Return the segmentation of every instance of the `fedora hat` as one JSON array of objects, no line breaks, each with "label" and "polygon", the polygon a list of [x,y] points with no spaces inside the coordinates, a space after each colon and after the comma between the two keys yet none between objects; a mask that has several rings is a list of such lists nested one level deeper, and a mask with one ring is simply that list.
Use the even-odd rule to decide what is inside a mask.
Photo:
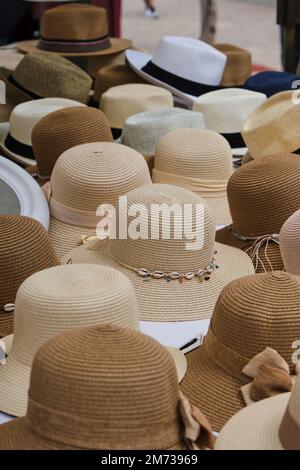
[{"label": "fedora hat", "polygon": [[14,308],[16,293],[21,283],[30,275],[43,269],[60,264],[50,239],[46,231],[39,222],[29,217],[14,215],[0,215],[0,337],[9,335],[13,332],[14,314]]},{"label": "fedora hat", "polygon": [[[98,73],[100,69],[108,67],[113,67],[119,65],[126,65],[126,58],[125,54],[126,50],[117,53],[106,55],[89,56],[88,60],[87,71],[93,78],[96,78]],[[130,44],[130,49],[140,51],[145,50]]]},{"label": "fedora hat", "polygon": [[0,65],[0,82],[4,85],[3,89],[5,94],[5,104],[0,102],[0,123],[7,122],[9,121],[9,117],[13,109],[19,104],[33,99],[20,90],[19,90],[8,82],[7,79],[11,74],[12,70],[7,69]]},{"label": "fedora hat", "polygon": [[67,56],[75,56],[108,55],[123,51],[132,45],[131,40],[120,38],[109,38],[108,33],[108,29],[107,14],[105,9],[94,5],[71,3],[46,10],[41,21],[41,36],[39,40],[32,40],[20,42],[16,44],[17,49],[24,53],[39,50],[48,51]]},{"label": "fedora hat", "polygon": [[[211,211],[200,197],[184,188],[168,185],[151,184],[133,190],[127,194],[127,207],[119,205],[119,225],[125,217],[127,228],[135,218],[127,215],[127,209],[142,206],[146,209],[142,211],[139,219],[142,227],[147,223],[148,229],[142,237],[131,236],[110,238],[105,241],[92,241],[70,252],[64,257],[63,262],[100,264],[114,267],[126,275],[132,282],[136,292],[140,314],[140,320],[155,322],[183,322],[210,318],[219,293],[225,285],[233,279],[253,273],[253,267],[248,257],[240,250],[215,243],[215,224]],[[160,221],[161,217],[155,215],[151,216],[153,206],[162,204],[172,207],[175,203],[183,209],[184,204],[190,205],[193,220],[189,222],[194,232],[199,230],[198,224],[204,229],[203,238],[197,246],[187,247],[187,236],[176,237],[174,214],[170,216],[170,237],[163,236]],[[203,221],[196,220],[196,210],[203,209]]]},{"label": "fedora hat", "polygon": [[[300,76],[295,74],[281,71],[265,71],[256,74],[248,78],[244,85],[245,88],[251,90],[263,93],[268,97],[270,97],[280,92],[289,90],[293,89],[293,83],[300,80]],[[295,87],[296,90],[298,88],[297,83]]]},{"label": "fedora hat", "polygon": [[220,135],[212,131],[203,129],[178,129],[164,136],[156,147],[154,163],[154,167],[152,175],[154,183],[171,184],[178,185],[196,193],[207,202],[213,214],[217,225],[225,225],[231,223],[231,218],[227,198],[226,188],[230,177],[233,171],[231,150],[227,141]]},{"label": "fedora hat", "polygon": [[87,237],[95,235],[97,224],[102,217],[95,215],[100,204],[110,204],[115,206],[120,196],[135,188],[151,182],[149,171],[144,158],[137,152],[123,145],[104,142],[96,142],[77,146],[65,151],[58,159],[54,167],[50,181],[43,187],[49,203],[50,213],[50,220],[49,233],[59,256],[63,256],[70,250],[76,247]]},{"label": "fedora hat", "polygon": [[36,123],[45,116],[59,109],[77,106],[85,106],[77,101],[61,98],[44,98],[27,102],[20,104],[14,108],[10,115],[9,122],[0,124],[0,150],[8,157],[18,163],[25,165],[31,165],[35,164],[33,148],[32,147],[32,131]]},{"label": "fedora hat", "polygon": [[155,110],[168,107],[173,107],[173,98],[170,92],[162,88],[147,84],[136,84],[132,83],[113,87],[103,93],[101,97],[100,108],[106,116],[111,127],[117,129],[122,129],[127,118],[138,113],[146,111]]},{"label": "fedora hat", "polygon": [[196,99],[193,106],[193,110],[202,113],[205,120],[206,128],[221,134],[227,139],[232,149],[233,155],[244,155],[247,150],[245,143],[241,135],[241,131],[246,120],[251,112],[263,103],[266,99],[265,94],[250,91],[238,88],[228,88],[226,89],[218,90],[204,94]]},{"label": "fedora hat", "polygon": [[283,152],[292,153],[296,153],[300,147],[300,133],[298,130],[298,125],[300,113],[300,108],[297,97],[295,102],[294,91],[286,91],[277,94],[268,99],[250,114],[244,124],[242,131],[242,135],[250,153],[253,159],[258,159],[265,156]]},{"label": "fedora hat", "polygon": [[[109,268],[92,265],[60,266],[41,271],[27,278],[18,291],[16,300],[14,337],[11,348],[5,363],[0,366],[0,388],[1,392],[0,403],[0,410],[14,416],[21,416],[25,414],[27,403],[27,393],[31,367],[35,352],[51,337],[64,331],[81,326],[96,325],[111,323],[121,327],[139,330],[139,318],[137,304],[133,287],[127,278],[117,271]],[[186,368],[185,356],[179,351],[169,349],[177,366],[179,381],[184,376]]]},{"label": "fedora hat", "polygon": [[218,242],[239,248],[247,252],[253,261],[256,272],[284,269],[279,246],[279,233],[283,225],[290,215],[300,208],[300,182],[298,176],[300,169],[300,159],[292,154],[279,154],[247,163],[237,170],[229,180],[227,191],[228,198],[233,224],[218,231],[216,237]]},{"label": "fedora hat", "polygon": [[53,112],[44,117],[33,127],[32,134],[32,146],[33,152],[37,165],[30,168],[30,172],[35,175],[35,177],[40,184],[43,184],[47,181],[49,181],[55,164],[60,155],[67,150],[75,146],[87,143],[98,142],[112,142],[113,140],[110,128],[105,115],[99,110],[89,107],[77,107],[79,106],[61,109]]},{"label": "fedora hat", "polygon": [[113,325],[97,325],[68,331],[52,338],[37,351],[33,361],[28,397],[28,409],[25,417],[0,426],[0,449],[98,449],[142,449],[183,449],[197,450],[214,447],[214,439],[210,425],[197,407],[192,407],[188,401],[179,391],[175,368],[169,353],[154,340],[138,332]]},{"label": "fedora hat", "polygon": [[210,91],[221,83],[227,59],[226,55],[204,42],[193,38],[176,36],[165,36],[160,41],[153,55],[152,56],[143,52],[128,50],[126,52],[126,57],[130,67],[144,79],[149,82],[168,89],[176,96],[180,97],[188,104],[192,104],[195,98],[206,92]]},{"label": "fedora hat", "polygon": [[300,275],[300,263],[299,265],[300,257],[300,210],[298,210],[289,217],[282,227],[279,236],[280,246],[280,250],[284,265],[286,271],[292,274],[296,275]]},{"label": "fedora hat", "polygon": [[254,404],[238,412],[223,428],[216,444],[216,450],[300,450],[300,376],[296,381],[294,386],[292,392],[283,393],[277,396],[265,399]]},{"label": "fedora hat", "polygon": [[252,73],[252,57],[250,51],[231,44],[226,43],[222,44],[214,44],[214,47],[221,52],[227,56],[227,60],[220,86],[224,87],[230,87],[243,86]]},{"label": "fedora hat", "polygon": [[[219,431],[229,419],[245,405],[246,393],[251,386],[252,382],[250,373],[246,367],[258,354],[262,355],[259,367],[267,366],[271,362],[265,352],[265,348],[273,348],[280,357],[281,363],[284,359],[293,374],[295,367],[292,360],[293,351],[292,345],[300,336],[300,319],[299,312],[300,290],[300,278],[283,272],[272,272],[259,274],[238,279],[227,285],[221,293],[215,307],[208,333],[204,340],[204,344],[187,355],[188,369],[181,387],[182,391],[196,406],[200,406],[203,411],[211,421],[214,431]],[[258,388],[259,376],[250,393],[253,398],[256,391],[256,399],[265,398],[274,392],[273,387],[269,389],[261,376],[261,384],[266,387]]]}]

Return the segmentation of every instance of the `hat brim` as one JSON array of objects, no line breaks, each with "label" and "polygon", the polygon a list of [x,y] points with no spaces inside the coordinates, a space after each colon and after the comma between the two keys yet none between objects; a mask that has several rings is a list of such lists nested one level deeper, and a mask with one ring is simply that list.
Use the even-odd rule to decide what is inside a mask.
[{"label": "hat brim", "polygon": [[70,252],[63,258],[62,263],[70,262],[78,264],[86,263],[91,264],[98,264],[113,267],[127,276],[135,288],[140,314],[140,320],[147,321],[175,322],[207,319],[211,317],[217,299],[223,287],[233,280],[254,273],[254,269],[250,258],[242,251],[220,244],[216,244],[217,253],[216,258],[219,267],[212,275],[210,280],[201,283],[195,278],[189,281],[185,281],[181,284],[177,281],[166,282],[165,280],[152,280],[146,282],[134,272],[120,265],[112,257],[109,250],[109,241],[92,241]]},{"label": "hat brim", "polygon": [[[132,46],[132,42],[130,39],[122,38],[110,38],[111,47],[101,50],[93,52],[80,52],[72,53],[68,52],[64,53],[53,51],[53,53],[66,57],[80,57],[103,56],[108,56],[120,52],[124,51]],[[24,41],[16,43],[16,48],[23,53],[28,53],[36,51],[42,51],[38,46],[38,40],[27,40],[29,41]]]},{"label": "hat brim", "polygon": [[284,414],[286,410],[291,393],[284,393],[277,396],[260,401],[239,411],[223,428],[216,444],[216,450],[284,450],[279,437],[279,430]]},{"label": "hat brim", "polygon": [[172,357],[174,361],[177,373],[178,380],[179,384],[183,379],[185,377],[187,370],[187,361],[185,356],[184,353],[179,350],[175,348],[170,347],[166,347],[166,348]]},{"label": "hat brim", "polygon": [[10,125],[9,127],[9,122],[3,122],[5,123],[0,123],[0,151],[7,157],[17,163],[22,165],[23,166],[30,166],[36,164],[36,161],[15,153],[9,150],[6,146],[5,141],[9,133]]}]

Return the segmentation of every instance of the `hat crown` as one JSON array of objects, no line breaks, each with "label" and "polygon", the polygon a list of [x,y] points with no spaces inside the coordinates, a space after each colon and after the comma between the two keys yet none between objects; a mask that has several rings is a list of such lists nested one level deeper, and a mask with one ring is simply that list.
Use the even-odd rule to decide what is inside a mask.
[{"label": "hat crown", "polygon": [[278,234],[282,226],[289,216],[293,214],[300,206],[300,182],[298,176],[300,169],[300,160],[297,155],[289,154],[281,154],[268,157],[251,162],[243,166],[234,173],[229,181],[227,191],[229,204],[233,222],[234,228],[240,235],[250,236],[260,236],[272,234]]},{"label": "hat crown", "polygon": [[292,274],[296,275],[300,275],[300,209],[292,215],[289,218],[284,224],[281,229],[280,234],[280,249],[282,257],[286,271]]},{"label": "hat crown", "polygon": [[13,346],[10,354],[11,358],[30,366],[36,350],[51,337],[66,330],[83,326],[108,323],[112,323],[124,327],[138,330],[138,315],[137,304],[133,288],[128,280],[120,273],[114,269],[91,265],[63,265],[38,272],[27,278],[20,287],[17,294],[15,312],[15,325]]},{"label": "hat crown", "polygon": [[[119,217],[117,229],[117,237],[119,233],[120,220],[125,221],[125,226],[128,230],[129,236],[125,239],[116,238],[109,241],[109,247],[112,255],[117,261],[131,268],[136,269],[144,268],[152,271],[175,272],[185,273],[190,272],[196,272],[200,269],[205,269],[212,261],[214,254],[215,222],[210,210],[203,200],[193,193],[182,188],[169,185],[151,184],[136,189],[127,194],[127,208],[123,204],[119,206]],[[137,216],[141,227],[144,232],[143,238],[131,239],[131,223],[134,232]],[[200,236],[200,246],[188,250],[186,244],[196,242],[191,239],[191,234]],[[165,215],[162,219],[162,213],[158,211],[163,209]],[[130,211],[132,215],[127,216],[127,211]],[[170,224],[167,218],[170,214]],[[181,233],[175,230],[181,229]],[[186,223],[184,217],[187,216]]]},{"label": "hat crown", "polygon": [[29,395],[29,403],[26,421],[39,435],[83,448],[98,449],[110,448],[143,449],[168,448],[180,441],[180,427],[178,413],[179,394],[176,373],[173,361],[168,351],[151,338],[136,332],[115,327],[108,325],[77,329],[53,338],[38,351],[33,362]]}]

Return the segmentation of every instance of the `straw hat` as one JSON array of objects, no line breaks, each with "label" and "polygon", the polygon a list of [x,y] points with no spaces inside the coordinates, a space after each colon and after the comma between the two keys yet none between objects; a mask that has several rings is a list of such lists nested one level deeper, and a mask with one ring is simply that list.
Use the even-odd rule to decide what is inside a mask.
[{"label": "straw hat", "polygon": [[242,161],[242,165],[244,165],[254,160],[251,156],[249,152],[247,150],[247,153],[243,156]]},{"label": "straw hat", "polygon": [[108,26],[106,9],[92,5],[71,3],[46,10],[41,21],[41,37],[39,41],[33,40],[25,41],[17,43],[16,46],[20,51],[26,53],[34,51],[38,49],[48,51],[67,56],[79,56],[102,55],[113,54],[122,51],[131,46],[132,42],[130,40],[121,38],[109,38],[108,33]]},{"label": "straw hat", "polygon": [[11,113],[9,122],[0,124],[0,149],[7,156],[18,163],[25,165],[32,165],[35,163],[33,151],[31,134],[35,125],[40,119],[54,111],[65,108],[84,105],[76,101],[62,98],[45,98],[23,103],[15,107]]},{"label": "straw hat", "polygon": [[59,262],[49,237],[46,231],[39,222],[31,218],[23,216],[12,216],[0,215],[0,337],[11,334],[13,331],[15,297],[17,290],[22,282],[30,275],[45,268],[57,265]]},{"label": "straw hat", "polygon": [[[90,56],[88,59],[87,70],[88,74],[94,78],[96,78],[99,71],[103,68],[109,67],[113,67],[119,65],[126,65],[126,58],[125,56],[126,50],[123,51],[108,55],[104,55]],[[144,50],[134,45],[129,45],[130,49],[140,51]]]},{"label": "straw hat", "polygon": [[236,88],[229,88],[211,92],[203,95],[196,99],[193,106],[193,110],[202,113],[205,120],[206,128],[222,134],[228,141],[232,149],[234,155],[244,155],[247,150],[245,143],[241,135],[241,131],[246,120],[251,112],[253,111],[265,101],[266,97],[264,94]]},{"label": "straw hat", "polygon": [[279,247],[279,233],[284,223],[300,206],[300,182],[298,176],[300,169],[300,159],[292,154],[281,154],[249,162],[237,170],[230,179],[227,190],[229,205],[233,222],[233,226],[228,226],[217,232],[216,241],[242,249],[247,252],[252,259],[257,272],[284,269]]},{"label": "straw hat", "polygon": [[263,400],[248,407],[242,410],[233,417],[224,427],[218,439],[216,446],[217,450],[300,450],[300,378],[298,378],[293,388],[293,392],[283,394]]},{"label": "straw hat", "polygon": [[96,227],[101,218],[95,214],[101,204],[109,204],[116,206],[120,196],[135,188],[151,182],[149,171],[144,158],[137,152],[125,146],[119,144],[98,142],[80,145],[67,150],[60,156],[55,165],[52,173],[50,183],[46,183],[45,191],[48,198],[51,217],[50,220],[49,233],[59,256],[64,256],[67,252],[80,244],[85,237],[96,235]]},{"label": "straw hat", "polygon": [[5,104],[1,104],[0,109],[0,123],[7,122],[9,121],[9,117],[12,111],[17,105],[26,101],[30,101],[32,98],[26,95],[15,87],[11,85],[7,81],[7,77],[13,72],[0,66],[0,80],[3,84],[4,81]]},{"label": "straw hat", "polygon": [[187,356],[188,364],[187,373],[182,383],[182,391],[194,404],[201,407],[211,421],[215,431],[219,431],[230,418],[245,405],[240,388],[246,384],[250,383],[251,379],[243,372],[244,367],[257,355],[269,347],[274,349],[288,364],[293,372],[295,368],[292,362],[293,346],[295,339],[300,338],[300,319],[299,312],[300,290],[300,279],[284,272],[274,272],[255,275],[236,280],[223,289],[218,300],[211,320],[209,332],[205,338],[203,345],[196,349]]},{"label": "straw hat", "polygon": [[293,214],[289,217],[282,227],[279,236],[280,246],[280,250],[284,265],[286,271],[292,274],[296,275],[300,275],[300,209]]},{"label": "straw hat", "polygon": [[111,88],[102,94],[100,108],[106,116],[112,128],[122,129],[127,118],[141,112],[160,109],[162,108],[173,107],[173,98],[171,93],[162,88],[146,84],[127,84]]},{"label": "straw hat", "polygon": [[290,90],[293,88],[293,83],[300,80],[300,76],[295,74],[281,71],[265,71],[256,74],[248,78],[248,79],[244,85],[244,87],[248,89],[266,94],[267,97],[270,97],[280,92]]},{"label": "straw hat", "polygon": [[300,108],[298,105],[298,98],[294,96],[295,91],[284,91],[273,96],[251,113],[246,121],[242,130],[242,135],[250,153],[253,159],[258,159],[265,156],[283,152],[296,152],[300,147],[300,132],[298,128],[298,124],[300,115]]},{"label": "straw hat", "polygon": [[27,416],[0,426],[0,449],[7,449],[120,449],[192,449],[213,448],[214,440],[209,423],[199,410],[191,405],[179,392],[175,368],[169,353],[154,340],[138,332],[110,325],[103,325],[75,329],[54,337],[39,349],[34,358],[30,382]]},{"label": "straw hat", "polygon": [[[121,327],[139,330],[139,315],[134,290],[128,279],[116,270],[99,266],[82,265],[80,266],[60,266],[50,269],[46,269],[29,277],[20,287],[17,294],[15,312],[15,330],[11,349],[5,363],[0,366],[0,410],[14,416],[21,416],[25,414],[27,405],[27,393],[32,362],[35,354],[39,347],[51,337],[64,331],[81,326],[105,324],[110,323]],[[180,381],[185,374],[186,368],[185,356],[180,351],[170,350],[176,363]]]},{"label": "straw hat", "polygon": [[226,190],[229,179],[233,171],[231,150],[227,141],[220,135],[212,131],[200,129],[177,129],[163,137],[156,148],[153,173],[153,183],[173,184],[184,187],[194,192],[205,199],[212,211],[217,225],[225,225],[231,223],[231,218],[227,198]]},{"label": "straw hat", "polygon": [[[63,262],[100,264],[110,266],[119,270],[129,278],[135,287],[140,313],[140,320],[159,322],[189,321],[210,318],[219,293],[225,285],[233,279],[253,273],[253,267],[248,257],[241,251],[214,243],[215,235],[215,223],[211,212],[203,200],[192,192],[175,186],[152,184],[135,189],[127,194],[127,208],[144,206],[139,218],[142,227],[148,223],[148,237],[134,239],[130,236],[102,241],[88,243],[72,251],[65,256]],[[165,203],[169,209],[175,203],[183,212],[185,204],[189,204],[193,219],[189,224],[189,229],[202,235],[197,246],[188,247],[186,234],[179,238],[174,230],[174,213],[170,215],[170,224],[164,224],[164,230],[170,228],[170,239],[163,235],[159,216],[154,214],[151,218],[153,207]],[[119,208],[119,224],[125,220],[126,228],[135,221],[135,217],[129,216],[123,204]],[[204,219],[195,216],[199,209]],[[143,276],[144,270],[149,271],[149,276]],[[195,239],[191,242],[198,243]]]},{"label": "straw hat", "polygon": [[221,83],[220,85],[224,87],[228,87],[243,86],[246,80],[251,76],[252,72],[252,59],[250,51],[236,46],[231,44],[223,43],[225,44],[214,44],[214,47],[221,52],[227,56],[227,62],[224,71]]},{"label": "straw hat", "polygon": [[87,143],[98,142],[112,142],[113,140],[110,128],[106,118],[101,111],[90,107],[72,107],[59,110],[47,115],[38,122],[34,127],[32,131],[32,146],[37,165],[31,168],[30,173],[36,173],[37,180],[41,185],[50,180],[53,168],[59,156],[67,150],[75,146]]}]

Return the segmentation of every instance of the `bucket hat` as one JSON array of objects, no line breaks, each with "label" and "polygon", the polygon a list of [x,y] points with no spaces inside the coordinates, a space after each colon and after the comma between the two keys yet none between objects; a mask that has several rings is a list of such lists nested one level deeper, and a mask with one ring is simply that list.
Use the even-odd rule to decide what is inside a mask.
[{"label": "bucket hat", "polygon": [[296,275],[300,275],[300,267],[299,263],[300,259],[300,229],[300,209],[293,214],[289,217],[282,227],[279,236],[280,246],[280,250],[284,265],[286,271],[292,274]]},{"label": "bucket hat", "polygon": [[33,363],[28,396],[28,409],[25,417],[0,426],[0,449],[98,449],[142,449],[184,449],[199,450],[213,447],[214,440],[209,423],[199,410],[191,405],[179,392],[175,367],[169,352],[153,339],[138,332],[112,325],[98,325],[68,331],[52,338],[37,351]]},{"label": "bucket hat", "polygon": [[[273,272],[254,275],[235,280],[224,288],[219,297],[212,317],[209,330],[202,346],[187,355],[188,369],[181,386],[182,391],[196,406],[200,406],[203,411],[211,421],[214,431],[219,431],[232,416],[246,405],[240,388],[253,383],[245,368],[257,355],[263,353],[267,347],[275,350],[277,355],[281,356],[281,361],[286,361],[292,375],[296,369],[293,363],[293,343],[300,338],[300,318],[299,314],[300,282],[299,278],[283,272]],[[271,391],[267,386],[261,390],[257,389],[257,395],[265,399]],[[264,352],[261,367],[271,364]],[[278,389],[282,390],[279,384]]]},{"label": "bucket hat", "polygon": [[9,335],[13,332],[14,316],[14,307],[17,290],[23,281],[32,274],[46,268],[60,264],[49,237],[46,231],[39,222],[29,217],[14,215],[0,215],[0,337]]},{"label": "bucket hat", "polygon": [[252,57],[250,51],[232,44],[225,43],[219,44],[214,44],[214,47],[221,52],[226,55],[227,59],[223,75],[221,82],[221,87],[230,87],[243,86],[252,73]]},{"label": "bucket hat", "polygon": [[212,131],[203,129],[177,129],[164,136],[156,147],[153,174],[152,172],[153,183],[171,184],[178,185],[196,193],[206,201],[213,213],[217,225],[225,225],[231,222],[231,218],[227,198],[226,190],[229,178],[232,174],[233,170],[231,149],[227,141],[220,135]]},{"label": "bucket hat", "polygon": [[[298,157],[292,154],[279,154],[250,162],[238,169],[229,180],[227,191],[228,198],[233,224],[218,231],[216,237],[216,241],[242,249],[247,252],[253,261],[256,272],[284,269],[279,246],[279,233],[284,223],[300,206],[300,185],[298,175],[300,168],[300,161]],[[276,210],[273,209],[276,204]]]},{"label": "bucket hat", "polygon": [[[256,74],[248,78],[244,85],[245,88],[251,90],[258,92],[264,93],[268,98],[278,93],[289,90],[293,90],[293,83],[300,80],[300,75],[295,74],[281,71],[265,71]],[[298,88],[296,86],[294,89]]]},{"label": "bucket hat", "polygon": [[107,204],[116,205],[120,196],[135,188],[151,182],[149,171],[143,156],[128,147],[118,144],[103,142],[96,142],[77,146],[66,151],[60,156],[55,165],[50,180],[44,188],[49,204],[50,216],[49,234],[60,257],[64,256],[67,252],[80,244],[85,238],[96,234],[96,227],[101,218],[95,214],[100,204]]}]

